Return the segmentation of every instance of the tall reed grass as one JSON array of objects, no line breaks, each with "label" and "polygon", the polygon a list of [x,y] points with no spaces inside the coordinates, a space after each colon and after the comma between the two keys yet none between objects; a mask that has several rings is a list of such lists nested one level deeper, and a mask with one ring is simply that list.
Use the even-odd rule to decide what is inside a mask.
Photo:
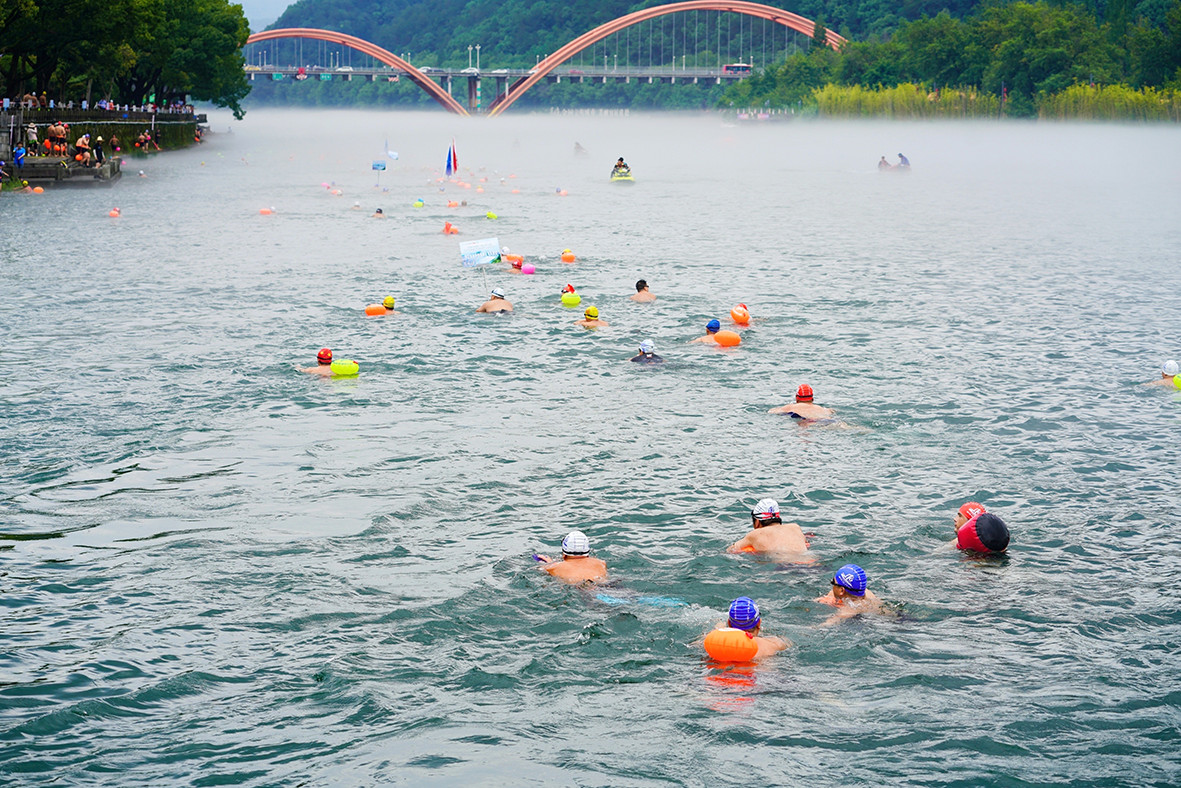
[{"label": "tall reed grass", "polygon": [[1076,85],[1058,93],[1039,97],[1038,106],[1039,119],[1070,119],[1164,121],[1181,122],[1181,91],[1169,90],[1158,90],[1150,87],[1137,90],[1125,85],[1116,84],[1103,86]]},{"label": "tall reed grass", "polygon": [[880,117],[910,119],[915,118],[967,118],[1000,117],[1001,103],[998,96],[981,92],[973,88],[929,90],[922,85],[906,83],[891,87],[866,88],[859,86],[841,86],[830,83],[812,93],[821,116],[838,117]]}]

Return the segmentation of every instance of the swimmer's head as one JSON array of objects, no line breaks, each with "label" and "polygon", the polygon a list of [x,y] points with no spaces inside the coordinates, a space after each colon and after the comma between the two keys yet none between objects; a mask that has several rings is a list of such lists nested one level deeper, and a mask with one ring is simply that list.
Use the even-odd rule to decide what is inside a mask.
[{"label": "swimmer's head", "polygon": [[322,348],[317,355],[317,362],[322,365],[327,365],[332,363],[333,356],[331,350],[327,348]]},{"label": "swimmer's head", "polygon": [[978,502],[970,501],[961,506],[954,518],[954,524],[957,529],[965,523],[981,514],[985,513],[986,510],[984,506]]},{"label": "swimmer's head", "polygon": [[623,157],[619,157],[617,161],[620,163],[622,163],[624,162],[624,158]]},{"label": "swimmer's head", "polygon": [[523,260],[514,260],[510,262],[511,267],[520,270],[523,266]]},{"label": "swimmer's head", "polygon": [[962,526],[957,533],[957,547],[982,553],[1001,553],[1006,550],[1010,539],[1009,531],[1006,524],[998,516],[988,513],[982,513]]},{"label": "swimmer's head", "polygon": [[376,214],[383,214],[383,210],[381,208],[377,208],[375,211]]},{"label": "swimmer's head", "polygon": [[635,288],[636,287],[637,292],[641,292],[648,287],[647,280],[641,279],[636,282]]},{"label": "swimmer's head", "polygon": [[492,298],[497,299],[504,299],[505,297],[503,291],[499,288],[494,288],[491,292]]},{"label": "swimmer's head", "polygon": [[797,402],[812,402],[814,397],[814,392],[810,385],[806,384],[801,384],[798,388],[795,397]]},{"label": "swimmer's head", "polygon": [[655,351],[654,343],[650,340],[643,340],[639,346],[639,352],[645,355],[652,355]]},{"label": "swimmer's head", "polygon": [[781,522],[780,517],[780,510],[776,501],[768,498],[760,500],[751,510],[752,519],[759,525],[768,524],[775,522]]},{"label": "swimmer's head", "polygon": [[562,542],[562,554],[569,556],[587,556],[590,552],[590,546],[588,537],[581,531],[575,530],[566,535]]},{"label": "swimmer's head", "polygon": [[590,306],[585,310],[584,314],[587,319],[597,319],[599,315],[599,312],[595,306]]},{"label": "swimmer's head", "polygon": [[383,299],[383,307],[387,309],[394,309],[396,301],[395,297],[391,296],[388,296]]},{"label": "swimmer's head", "polygon": [[1171,378],[1181,373],[1181,366],[1176,360],[1170,360],[1162,364],[1162,377]]},{"label": "swimmer's head", "polygon": [[746,631],[755,630],[760,626],[761,622],[759,609],[754,601],[747,597],[739,597],[730,604],[728,615],[730,627]]},{"label": "swimmer's head", "polygon": [[562,289],[562,293],[575,293],[575,288],[570,284],[566,284],[564,288]]},{"label": "swimmer's head", "polygon": [[711,319],[706,325],[706,329],[708,333],[712,334],[718,332],[721,326],[720,321],[716,319]]},{"label": "swimmer's head", "polygon": [[854,564],[848,564],[838,569],[831,582],[834,588],[841,588],[852,596],[863,597],[867,588],[868,576],[862,568]]}]

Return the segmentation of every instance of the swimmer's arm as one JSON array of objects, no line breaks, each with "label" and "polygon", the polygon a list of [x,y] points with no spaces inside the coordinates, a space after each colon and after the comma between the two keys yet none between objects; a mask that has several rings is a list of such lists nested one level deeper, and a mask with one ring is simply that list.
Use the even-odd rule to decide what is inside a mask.
[{"label": "swimmer's arm", "polygon": [[483,304],[475,310],[478,313],[485,313],[489,310],[486,309],[487,304]]},{"label": "swimmer's arm", "polygon": [[785,414],[791,412],[791,405],[786,405],[778,407],[767,410],[769,414]]},{"label": "swimmer's arm", "polygon": [[774,653],[787,649],[791,644],[790,642],[782,638],[774,636],[766,636],[760,639],[765,640],[769,649]]},{"label": "swimmer's arm", "polygon": [[751,537],[750,533],[727,548],[727,553],[737,553],[742,552],[747,548],[753,548]]}]

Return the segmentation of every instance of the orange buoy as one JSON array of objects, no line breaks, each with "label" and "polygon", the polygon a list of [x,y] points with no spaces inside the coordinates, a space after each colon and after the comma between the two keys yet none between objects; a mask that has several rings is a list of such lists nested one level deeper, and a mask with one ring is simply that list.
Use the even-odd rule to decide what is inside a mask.
[{"label": "orange buoy", "polygon": [[730,316],[735,323],[742,325],[748,325],[750,320],[750,315],[746,305],[741,303],[730,309]]},{"label": "orange buoy", "polygon": [[82,154],[76,154],[74,158],[76,159],[74,160],[80,162],[84,159]]},{"label": "orange buoy", "polygon": [[259,210],[259,214],[262,215],[270,215],[274,212],[271,209],[267,208],[263,208]]},{"label": "orange buoy", "polygon": [[112,208],[108,213],[109,217],[116,218],[120,217],[121,213],[120,208]]},{"label": "orange buoy", "polygon": [[445,224],[442,232],[447,235],[458,234],[459,232],[458,228],[453,225],[449,222],[445,222]]},{"label": "orange buoy", "polygon": [[504,253],[502,256],[502,260],[509,263],[523,263],[524,258],[520,255]]},{"label": "orange buoy", "polygon": [[728,627],[713,630],[705,637],[704,646],[706,651],[713,659],[723,662],[750,662],[758,652],[758,646],[750,636],[744,631]]},{"label": "orange buoy", "polygon": [[722,330],[714,333],[714,338],[717,344],[724,347],[732,347],[737,346],[741,343],[741,338],[739,334],[735,332],[727,330]]},{"label": "orange buoy", "polygon": [[37,186],[33,188],[33,192],[39,194],[44,192],[44,191],[43,187],[39,186]]},{"label": "orange buoy", "polygon": [[519,194],[520,192],[520,190],[515,188],[511,190],[512,195],[513,194]]},{"label": "orange buoy", "polygon": [[368,316],[379,316],[387,314],[388,310],[381,304],[370,304],[365,307],[365,314]]},{"label": "orange buoy", "polygon": [[458,202],[454,201],[448,201],[447,203],[447,207],[450,208],[454,208],[459,207],[459,206]]},{"label": "orange buoy", "polygon": [[570,263],[575,262],[576,258],[575,254],[571,250],[567,249],[562,251],[561,257],[561,261],[566,263]]}]

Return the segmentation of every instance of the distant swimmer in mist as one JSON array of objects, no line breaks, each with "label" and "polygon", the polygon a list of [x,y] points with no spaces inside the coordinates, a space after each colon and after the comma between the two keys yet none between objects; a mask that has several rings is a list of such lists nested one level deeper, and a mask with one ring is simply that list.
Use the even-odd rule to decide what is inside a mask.
[{"label": "distant swimmer in mist", "polygon": [[1181,366],[1176,360],[1170,360],[1163,363],[1161,367],[1161,377],[1141,385],[1154,386],[1174,386],[1174,377],[1181,373]]},{"label": "distant swimmer in mist", "polygon": [[503,292],[500,288],[494,288],[491,292],[489,300],[476,309],[476,313],[486,313],[493,314],[508,313],[513,311],[513,304],[507,300]]},{"label": "distant swimmer in mist", "polygon": [[[713,631],[724,629],[737,630],[743,633],[757,648],[753,655],[741,661],[756,661],[771,656],[788,648],[791,644],[787,640],[774,636],[761,636],[761,616],[758,606],[751,598],[743,596],[733,600],[729,606],[726,627],[718,627]],[[710,644],[711,636],[707,634],[706,649],[714,657]]]},{"label": "distant swimmer in mist", "polygon": [[371,218],[377,218],[382,219],[386,218],[382,208],[377,208]]},{"label": "distant swimmer in mist", "polygon": [[587,155],[588,152],[579,142],[575,141],[574,144],[574,154],[580,156]]},{"label": "distant swimmer in mist", "polygon": [[880,160],[877,166],[879,170],[885,170],[892,169],[893,165],[889,163],[884,155],[880,159]]},{"label": "distant swimmer in mist", "polygon": [[546,556],[535,554],[534,558],[542,563],[541,570],[562,581],[574,585],[586,583],[598,583],[607,579],[607,567],[604,561],[590,556],[591,549],[588,537],[582,531],[570,531],[562,541],[562,557],[560,561],[553,560]]},{"label": "distant swimmer in mist", "polygon": [[637,292],[628,299],[637,302],[651,302],[656,300],[656,296],[650,292],[648,284],[645,279],[641,279],[636,282],[635,287]]},{"label": "distant swimmer in mist", "polygon": [[706,334],[691,341],[691,343],[698,343],[717,344],[715,336],[721,327],[720,321],[716,319],[711,319],[706,325]]},{"label": "distant swimmer in mist", "polygon": [[322,348],[317,355],[317,366],[306,368],[297,368],[300,372],[308,374],[330,377],[332,374],[331,366],[333,359],[332,351],[327,348]]},{"label": "distant swimmer in mist", "polygon": [[1010,532],[1003,520],[997,516],[986,512],[984,506],[974,501],[963,504],[952,519],[956,532],[956,537],[949,545],[957,549],[987,555],[997,555],[1006,551],[1010,541]]},{"label": "distant swimmer in mist", "polygon": [[649,340],[643,340],[639,346],[639,353],[630,359],[630,361],[642,364],[662,364],[666,361],[663,357],[656,354],[653,342]]},{"label": "distant swimmer in mist", "polygon": [[803,384],[798,387],[795,397],[795,402],[779,407],[770,409],[767,413],[776,414],[785,414],[803,422],[810,422],[821,423],[834,420],[835,410],[813,404],[814,393],[810,385]]},{"label": "distant swimmer in mist", "polygon": [[808,554],[809,545],[798,523],[783,523],[777,502],[772,499],[762,499],[751,509],[752,531],[726,549],[728,553],[762,553],[777,561],[785,563],[812,563],[815,559]]},{"label": "distant swimmer in mist", "polygon": [[898,168],[909,169],[911,165],[909,160],[903,153],[898,153],[899,160]]},{"label": "distant swimmer in mist", "polygon": [[596,306],[590,306],[584,311],[584,319],[575,321],[575,325],[583,327],[587,329],[595,329],[609,326],[608,322],[599,318],[599,312]]},{"label": "distant swimmer in mist", "polygon": [[351,210],[361,210],[361,206],[359,202],[360,201],[355,201],[351,207]]},{"label": "distant swimmer in mist", "polygon": [[874,593],[868,590],[868,576],[862,568],[854,564],[847,564],[836,571],[832,579],[830,592],[814,601],[837,608],[837,612],[828,618],[823,624],[830,625],[844,619],[850,618],[867,613],[882,613],[882,602]]}]

